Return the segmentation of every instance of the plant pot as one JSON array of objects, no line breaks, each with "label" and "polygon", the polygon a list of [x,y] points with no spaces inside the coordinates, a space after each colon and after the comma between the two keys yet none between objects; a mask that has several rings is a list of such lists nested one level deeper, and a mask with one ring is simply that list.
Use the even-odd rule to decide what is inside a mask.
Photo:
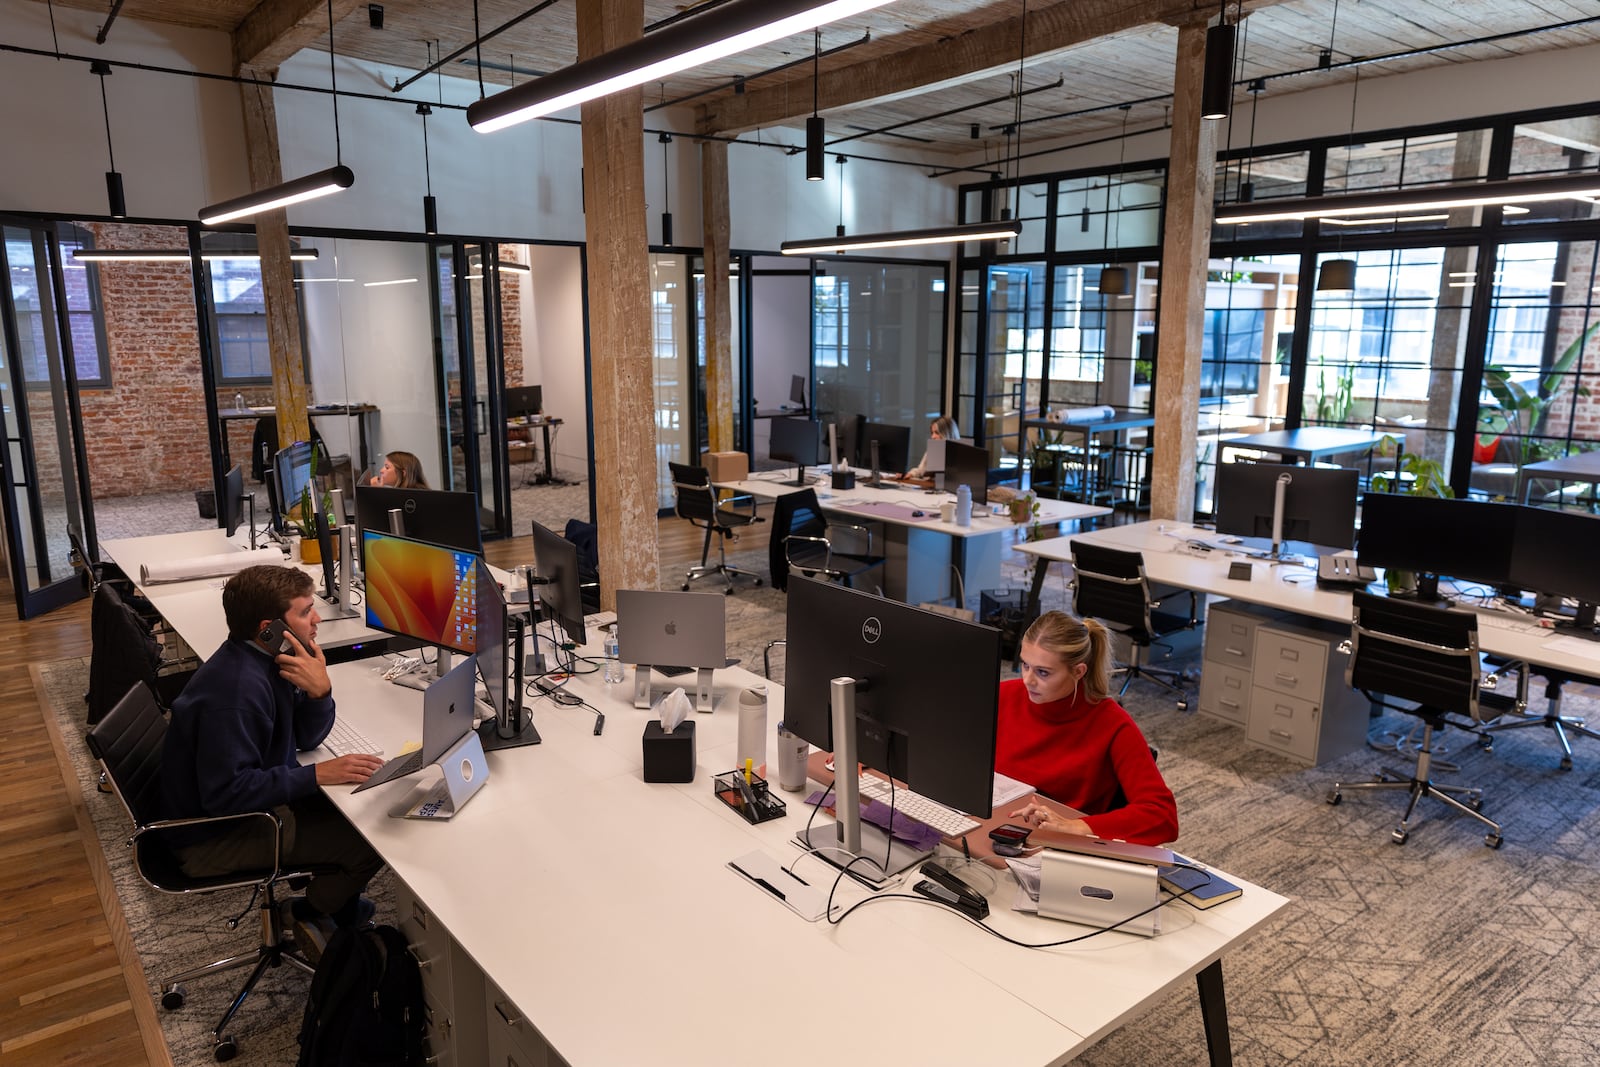
[{"label": "plant pot", "polygon": [[[322,561],[319,539],[312,537],[303,537],[298,538],[298,558],[301,563],[312,565],[320,565]],[[332,538],[331,543],[333,557],[336,561],[340,556],[338,538]]]},{"label": "plant pot", "polygon": [[1021,524],[1026,522],[1030,516],[1032,501],[1026,498],[1015,498],[1010,503],[1010,521],[1015,524]]},{"label": "plant pot", "polygon": [[1415,572],[1396,568],[1390,568],[1385,570],[1385,581],[1387,590],[1390,595],[1398,595],[1413,592],[1417,587],[1417,578]]}]

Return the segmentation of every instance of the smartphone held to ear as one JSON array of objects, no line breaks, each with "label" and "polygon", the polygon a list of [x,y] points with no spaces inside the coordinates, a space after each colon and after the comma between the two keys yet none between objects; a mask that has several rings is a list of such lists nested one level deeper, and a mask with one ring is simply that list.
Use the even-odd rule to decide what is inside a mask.
[{"label": "smartphone held to ear", "polygon": [[269,650],[276,654],[292,654],[294,649],[292,644],[285,635],[288,628],[286,622],[281,618],[272,621],[261,629],[257,636],[258,640]]}]

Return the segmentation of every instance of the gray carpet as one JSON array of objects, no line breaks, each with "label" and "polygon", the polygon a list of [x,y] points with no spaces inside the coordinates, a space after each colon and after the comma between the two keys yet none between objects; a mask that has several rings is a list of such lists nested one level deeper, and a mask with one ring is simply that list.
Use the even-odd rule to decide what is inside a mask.
[{"label": "gray carpet", "polygon": [[[1381,764],[1403,765],[1395,756],[1359,750],[1320,768],[1303,768],[1246,745],[1239,730],[1178,709],[1160,690],[1138,684],[1124,701],[1161,754],[1161,766],[1179,801],[1183,849],[1290,897],[1293,903],[1272,925],[1225,960],[1235,1060],[1251,1065],[1571,1065],[1600,1063],[1600,929],[1594,902],[1600,886],[1600,743],[1580,743],[1575,771],[1560,772],[1552,737],[1544,730],[1512,731],[1485,754],[1459,731],[1445,735],[1462,771],[1437,778],[1483,786],[1486,812],[1504,823],[1506,844],[1499,852],[1485,848],[1476,825],[1430,804],[1404,847],[1388,839],[1403,800],[1394,794],[1351,794],[1336,808],[1323,800],[1333,779],[1362,780]],[[231,904],[178,901],[149,892],[127,871],[121,814],[111,798],[94,794],[81,741],[84,664],[66,660],[42,669],[124,902],[152,989],[168,970],[248,942],[248,933],[229,933],[220,922]],[[1079,1059],[1097,1067],[1204,1062],[1203,1035],[1193,986],[1187,983],[1141,1020],[1108,1037]],[[304,986],[292,981],[271,1005],[248,1004],[238,1029],[242,1056],[255,1063],[287,1062]],[[782,593],[742,585],[728,601],[730,652],[759,673],[765,643],[782,632]],[[210,1063],[204,1030],[222,1006],[224,982],[193,985],[189,1008],[162,1017],[177,1064]],[[1375,739],[1409,731],[1415,720],[1395,713],[1373,723]],[[1567,698],[1568,712],[1600,719],[1597,700],[1583,694]],[[1046,590],[1046,606],[1062,603],[1065,588],[1054,574]],[[746,541],[735,555],[764,563],[765,548]],[[1021,568],[1008,564],[1008,582],[1021,581]],[[781,680],[782,652],[776,651],[773,674]],[[378,918],[393,920],[385,900]]]}]

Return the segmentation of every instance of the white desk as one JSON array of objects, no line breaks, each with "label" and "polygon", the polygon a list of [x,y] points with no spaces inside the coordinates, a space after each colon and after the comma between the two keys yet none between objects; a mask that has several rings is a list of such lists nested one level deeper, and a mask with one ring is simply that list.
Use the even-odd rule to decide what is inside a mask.
[{"label": "white desk", "polygon": [[[1183,550],[1187,538],[1216,543],[1219,535],[1181,523],[1148,521],[1037,542],[1019,544],[1016,549],[1036,558],[1033,607],[1050,563],[1071,561],[1070,540],[1081,539],[1113,547],[1143,552],[1146,573],[1151,581],[1279,609],[1314,618],[1347,623],[1353,618],[1349,591],[1318,588],[1312,567],[1295,565],[1274,566],[1257,559],[1249,581],[1227,578],[1230,563],[1243,557],[1216,550],[1198,557]],[[1600,642],[1584,642],[1541,627],[1528,620],[1488,611],[1479,611],[1479,641],[1482,651],[1518,661],[1590,676],[1600,672]]]},{"label": "white desk", "polygon": [[[1245,896],[1203,913],[1177,903],[1163,913],[1169,932],[1152,940],[1113,932],[1069,948],[1027,950],[1001,943],[939,908],[895,899],[869,905],[837,925],[808,924],[725,867],[727,861],[759,847],[788,862],[801,856],[789,839],[803,822],[802,794],[779,793],[790,807],[786,817],[751,827],[712,796],[711,776],[734,765],[737,692],[762,680],[738,667],[716,672],[717,712],[697,717],[697,778],[682,786],[643,783],[640,736],[649,713],[631,707],[632,681],[607,687],[596,673],[569,686],[607,713],[606,731],[596,738],[590,711],[537,700],[532,707],[543,745],[489,753],[490,782],[452,822],[432,824],[388,817],[415,786],[391,784],[357,795],[344,786],[327,790],[449,936],[454,981],[483,974],[494,984],[483,1000],[457,992],[446,1062],[487,1062],[467,1014],[483,1012],[492,1049],[500,993],[568,1064],[702,1065],[736,1050],[759,1063],[810,1065],[846,1050],[853,1061],[966,1065],[993,1061],[998,1047],[1011,1065],[1060,1064],[1196,975],[1212,1009],[1222,1008],[1220,958],[1283,907],[1286,899],[1244,881]],[[368,666],[353,662],[331,668],[340,712],[390,752],[420,733],[420,694],[379,681]],[[988,925],[1030,942],[1058,941],[1083,929],[1010,911],[1010,878],[1002,878]],[[768,685],[769,763],[777,764],[772,727],[783,714],[782,688]],[[803,859],[797,873],[831,881],[830,868]],[[1226,1036],[1224,1013],[1212,1010],[1208,1019]],[[853,903],[865,892],[849,885],[840,897]]]},{"label": "white desk", "polygon": [[[1001,560],[1007,531],[1025,529],[1010,522],[1009,514],[993,515],[986,506],[974,504],[971,526],[940,520],[940,504],[955,500],[953,492],[931,493],[914,486],[869,487],[863,479],[851,490],[835,490],[825,481],[814,486],[821,508],[857,524],[882,523],[886,540],[885,595],[910,603],[940,600],[953,594],[950,567],[958,567],[967,594],[1001,586]],[[784,484],[779,478],[793,478],[793,473],[771,472],[736,482],[717,483],[717,487],[771,501],[801,488]],[[1037,521],[1051,525],[1112,514],[1109,507],[1041,499]]]},{"label": "white desk", "polygon": [[[226,640],[227,627],[221,601],[221,589],[227,577],[213,576],[186,581],[143,584],[140,579],[142,565],[179,562],[239,550],[247,541],[247,534],[230,540],[221,528],[207,530],[100,541],[101,550],[119,565],[179,635],[204,661]],[[342,648],[381,639],[384,635],[365,626],[360,618],[323,621],[318,630],[318,643],[326,648]],[[320,589],[321,566],[298,565],[317,581]]]}]

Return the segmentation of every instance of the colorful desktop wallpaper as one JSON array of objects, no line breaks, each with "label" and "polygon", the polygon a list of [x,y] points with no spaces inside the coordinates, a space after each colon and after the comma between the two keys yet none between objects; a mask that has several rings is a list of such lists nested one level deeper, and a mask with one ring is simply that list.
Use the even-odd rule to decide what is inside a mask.
[{"label": "colorful desktop wallpaper", "polygon": [[478,632],[475,555],[420,542],[383,535],[368,535],[365,542],[367,625],[468,654],[476,652]]}]

